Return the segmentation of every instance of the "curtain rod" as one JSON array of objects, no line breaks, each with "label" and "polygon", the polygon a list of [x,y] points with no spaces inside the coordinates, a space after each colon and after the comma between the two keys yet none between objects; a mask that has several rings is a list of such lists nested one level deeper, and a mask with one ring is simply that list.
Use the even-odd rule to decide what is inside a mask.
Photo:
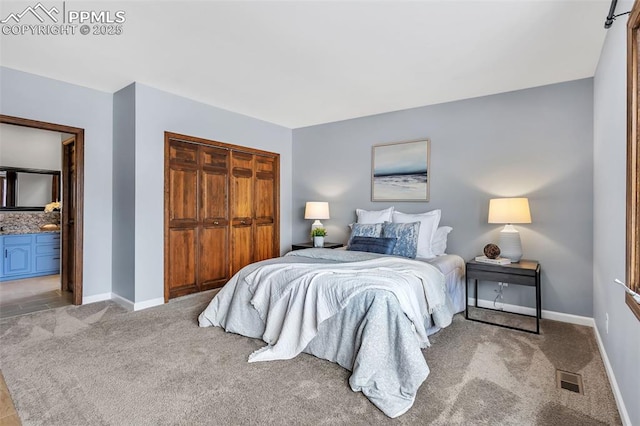
[{"label": "curtain rod", "polygon": [[608,15],[607,16],[604,26],[605,29],[609,29],[612,25],[614,21],[617,17],[625,15],[630,13],[630,11],[621,14],[615,15],[615,9],[617,4],[617,0],[612,0]]}]

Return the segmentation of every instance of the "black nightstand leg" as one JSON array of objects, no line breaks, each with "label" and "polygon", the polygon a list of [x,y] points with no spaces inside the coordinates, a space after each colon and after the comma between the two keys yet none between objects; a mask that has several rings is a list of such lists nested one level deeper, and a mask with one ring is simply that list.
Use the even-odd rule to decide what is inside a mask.
[{"label": "black nightstand leg", "polygon": [[465,274],[465,317],[468,321],[469,317],[469,313],[468,298],[469,298],[468,293],[468,279],[466,273]]},{"label": "black nightstand leg", "polygon": [[536,294],[537,304],[536,309],[537,307],[536,328],[537,334],[539,334],[539,322],[541,318],[541,311],[542,313],[541,304],[541,287],[540,276],[539,271],[536,275]]},{"label": "black nightstand leg", "polygon": [[477,309],[478,305],[478,279],[475,279],[475,287],[474,292],[475,290],[475,296],[474,294],[475,300],[474,305]]}]

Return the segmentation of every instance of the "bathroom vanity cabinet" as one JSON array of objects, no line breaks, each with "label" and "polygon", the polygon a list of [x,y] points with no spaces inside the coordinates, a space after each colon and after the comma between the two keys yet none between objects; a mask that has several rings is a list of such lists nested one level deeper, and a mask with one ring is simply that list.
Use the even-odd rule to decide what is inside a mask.
[{"label": "bathroom vanity cabinet", "polygon": [[60,232],[48,233],[12,234],[0,235],[0,245],[2,248],[2,266],[0,269],[0,281],[4,281],[48,275],[58,274],[60,270]]}]

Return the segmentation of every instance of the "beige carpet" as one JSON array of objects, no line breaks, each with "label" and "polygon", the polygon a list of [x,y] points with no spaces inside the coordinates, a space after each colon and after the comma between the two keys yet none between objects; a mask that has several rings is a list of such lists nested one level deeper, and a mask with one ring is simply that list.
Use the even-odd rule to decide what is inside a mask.
[{"label": "beige carpet", "polygon": [[[349,372],[336,365],[308,355],[301,355],[292,360],[250,364],[246,362],[248,355],[264,344],[260,341],[225,333],[220,328],[197,328],[197,316],[211,297],[211,293],[181,299],[160,307],[129,313],[111,301],[78,307],[68,307],[2,320],[0,324],[0,366],[23,424],[70,425],[241,424],[370,424],[499,425],[578,425],[621,424],[592,329],[549,321],[542,321],[543,334],[539,336],[468,321],[458,314],[452,325],[431,338],[432,347],[423,351],[432,372],[420,389],[414,406],[409,412],[395,420],[388,419],[361,394],[352,392],[348,385]],[[555,388],[555,368],[583,374],[585,395]]]}]

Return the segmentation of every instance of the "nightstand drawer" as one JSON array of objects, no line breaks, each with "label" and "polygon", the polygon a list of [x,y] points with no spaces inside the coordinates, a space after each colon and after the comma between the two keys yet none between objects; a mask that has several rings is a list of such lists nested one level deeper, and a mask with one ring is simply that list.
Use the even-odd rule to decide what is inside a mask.
[{"label": "nightstand drawer", "polygon": [[503,265],[498,265],[480,262],[472,260],[467,263],[467,270],[476,271],[482,271],[502,273],[507,273],[511,275],[518,275],[535,277],[539,266],[538,261],[522,260],[520,262]]},{"label": "nightstand drawer", "polygon": [[536,286],[536,279],[535,275],[530,276],[508,273],[501,273],[501,272],[467,269],[467,278],[472,279],[476,279],[484,281],[488,281],[503,282],[522,285],[532,286]]}]

